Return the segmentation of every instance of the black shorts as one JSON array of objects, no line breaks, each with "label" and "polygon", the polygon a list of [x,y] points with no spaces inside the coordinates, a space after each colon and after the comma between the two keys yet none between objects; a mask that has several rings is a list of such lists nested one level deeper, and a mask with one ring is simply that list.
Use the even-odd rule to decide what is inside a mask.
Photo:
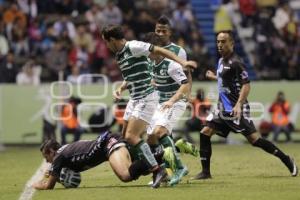
[{"label": "black shorts", "polygon": [[[125,147],[126,145],[121,139],[119,135],[113,134],[110,133],[110,132],[106,132],[104,133],[98,137],[97,142],[102,146],[102,150],[104,151],[107,158],[108,159],[111,153],[115,150],[119,148],[124,146]],[[104,145],[101,145],[101,143],[104,143]]]},{"label": "black shorts", "polygon": [[232,132],[236,133],[240,133],[244,135],[244,136],[248,136],[257,131],[252,120],[248,119],[247,119],[242,116],[240,120],[234,120],[232,116],[228,114],[223,114],[222,117],[219,113],[217,114],[210,114],[207,118],[207,126],[215,130],[217,135],[221,136],[226,138],[229,134],[231,130]]}]

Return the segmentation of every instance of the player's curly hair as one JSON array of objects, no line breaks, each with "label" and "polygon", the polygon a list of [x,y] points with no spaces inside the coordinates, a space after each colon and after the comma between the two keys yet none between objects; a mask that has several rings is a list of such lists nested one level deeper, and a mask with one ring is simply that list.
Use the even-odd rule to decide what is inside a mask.
[{"label": "player's curly hair", "polygon": [[112,38],[119,40],[124,39],[124,33],[121,26],[117,25],[109,25],[103,28],[101,33],[105,40],[109,41]]},{"label": "player's curly hair", "polygon": [[57,140],[51,139],[49,140],[48,140],[41,144],[40,149],[41,152],[49,152],[50,149],[52,149],[56,151],[57,150],[62,146],[56,141]]}]

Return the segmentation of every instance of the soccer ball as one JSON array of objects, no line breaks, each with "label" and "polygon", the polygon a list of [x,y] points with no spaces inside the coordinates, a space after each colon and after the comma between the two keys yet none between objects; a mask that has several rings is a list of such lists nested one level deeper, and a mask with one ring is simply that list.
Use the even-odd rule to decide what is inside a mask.
[{"label": "soccer ball", "polygon": [[81,176],[79,172],[76,172],[72,170],[67,168],[63,168],[61,171],[59,179],[61,184],[66,188],[76,188],[80,185],[81,181]]}]

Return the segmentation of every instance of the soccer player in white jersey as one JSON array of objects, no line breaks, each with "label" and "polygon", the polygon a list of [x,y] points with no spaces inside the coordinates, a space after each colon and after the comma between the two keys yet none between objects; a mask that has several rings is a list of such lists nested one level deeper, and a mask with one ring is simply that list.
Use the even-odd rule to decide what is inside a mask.
[{"label": "soccer player in white jersey", "polygon": [[[180,46],[176,44],[171,41],[172,34],[172,30],[170,21],[167,17],[163,15],[157,21],[155,25],[155,33],[161,38],[162,46],[162,47],[171,51],[177,55],[181,58],[185,60],[187,60],[187,54],[185,50]],[[192,144],[182,139],[181,139],[176,142],[176,146],[178,150],[182,153],[185,153],[190,154],[197,157],[199,153],[199,150]],[[190,96],[192,85],[192,78],[190,70],[186,70],[185,72],[188,78],[189,84],[189,96]]]},{"label": "soccer player in white jersey", "polygon": [[[136,153],[136,156],[147,161],[148,164],[152,167],[155,177],[152,187],[155,188],[159,187],[161,181],[166,175],[165,170],[159,166],[152,153],[147,143],[145,143],[141,137],[147,126],[151,121],[154,111],[158,103],[158,96],[151,84],[151,77],[149,67],[148,57],[150,53],[159,54],[176,61],[184,67],[197,67],[195,61],[186,61],[180,58],[171,52],[162,48],[152,45],[152,44],[134,40],[132,41],[128,41],[124,38],[124,34],[120,26],[111,25],[106,27],[102,31],[102,37],[110,50],[116,54],[116,59],[119,65],[124,81],[126,81],[126,87],[129,91],[131,98],[126,108],[125,114],[128,118],[128,123],[124,135],[125,140],[131,145]],[[116,95],[120,96],[125,87],[122,87],[117,90]]]},{"label": "soccer player in white jersey", "polygon": [[[186,109],[187,99],[189,92],[190,84],[186,75],[181,66],[177,63],[160,55],[154,54],[150,54],[149,57],[154,61],[153,72],[153,78],[156,85],[156,89],[159,93],[159,104],[157,107],[151,123],[147,131],[152,139],[148,141],[150,146],[159,148],[161,144],[164,148],[171,147],[175,156],[175,162],[170,167],[174,173],[169,183],[170,185],[174,185],[178,183],[184,175],[188,173],[187,168],[182,163],[177,152],[174,142],[171,136],[172,130]],[[153,32],[146,34],[145,41],[158,46],[162,46],[162,40],[158,35]]]}]

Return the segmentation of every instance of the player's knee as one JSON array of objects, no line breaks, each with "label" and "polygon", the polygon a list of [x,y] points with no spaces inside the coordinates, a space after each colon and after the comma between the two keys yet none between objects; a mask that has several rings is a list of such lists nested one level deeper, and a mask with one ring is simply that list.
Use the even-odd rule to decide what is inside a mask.
[{"label": "player's knee", "polygon": [[213,129],[209,127],[205,126],[200,132],[200,134],[203,134],[208,136],[212,136],[213,134]]},{"label": "player's knee", "polygon": [[128,182],[132,181],[132,179],[130,175],[128,174],[130,173],[123,173],[118,175],[119,179],[123,182]]},{"label": "player's knee", "polygon": [[154,134],[152,135],[154,135],[158,138],[164,137],[163,136],[168,134],[168,130],[166,128],[162,127],[159,127],[154,130]]},{"label": "player's knee", "polygon": [[248,136],[247,137],[248,142],[254,146],[256,146],[256,143],[260,137],[258,134],[254,133]]}]

